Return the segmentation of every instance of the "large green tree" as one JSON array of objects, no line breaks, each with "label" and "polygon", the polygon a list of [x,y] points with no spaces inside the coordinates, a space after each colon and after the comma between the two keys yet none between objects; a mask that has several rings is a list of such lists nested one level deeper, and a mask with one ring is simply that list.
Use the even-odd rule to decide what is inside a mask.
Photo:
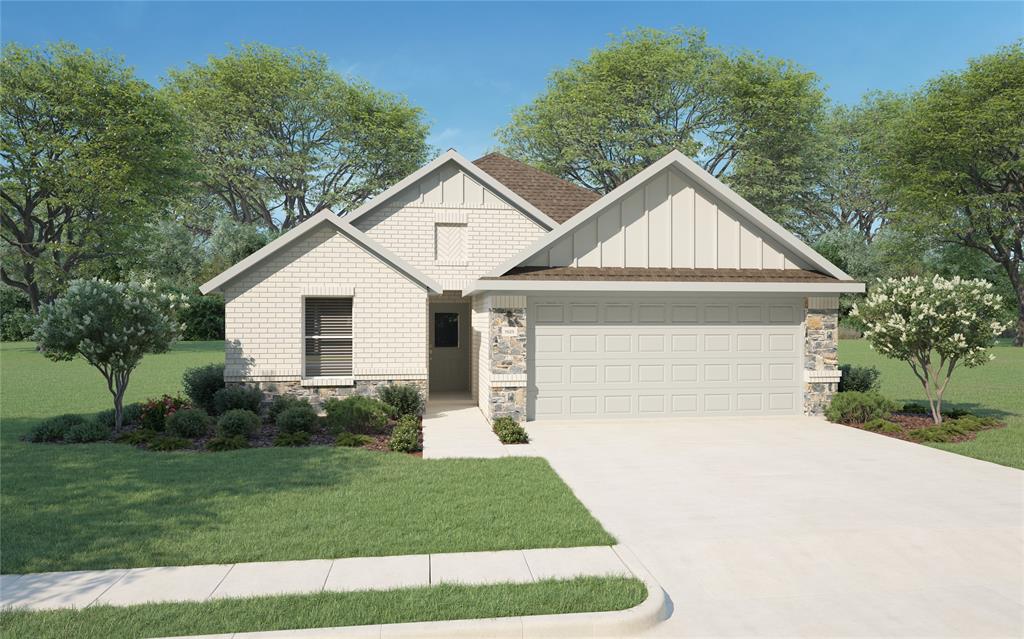
[{"label": "large green tree", "polygon": [[0,236],[4,246],[0,281],[26,293],[34,313],[39,310],[43,283],[57,289],[91,264],[101,264],[119,254],[133,234],[164,211],[166,206],[187,187],[190,163],[183,125],[167,102],[120,61],[60,42],[45,49],[28,49],[11,43],[4,48],[0,65]]},{"label": "large green tree", "polygon": [[941,75],[912,96],[893,124],[882,157],[881,172],[897,197],[899,206],[892,219],[908,230],[939,241],[958,244],[984,253],[1004,270],[1016,295],[1018,312],[1016,346],[1024,345],[1024,151],[1024,46],[1019,42],[972,61],[965,70]]},{"label": "large green tree", "polygon": [[339,212],[351,210],[420,166],[429,156],[422,110],[409,104],[405,99],[359,82],[350,82],[331,70],[325,57],[314,53],[284,51],[264,45],[249,45],[233,50],[224,57],[210,57],[205,65],[193,65],[171,73],[166,90],[196,129],[195,146],[204,168],[201,177],[207,194],[239,221],[284,231],[327,207]]},{"label": "large green tree", "polygon": [[577,60],[550,75],[546,90],[531,103],[515,111],[511,123],[497,133],[506,152],[602,194],[611,190],[675,148],[691,157],[716,177],[720,177],[761,208],[780,217],[790,206],[795,195],[803,189],[806,172],[803,155],[823,105],[823,94],[814,75],[788,62],[751,53],[730,54],[709,45],[703,32],[691,30],[667,32],[645,29],[627,32],[584,60]]}]

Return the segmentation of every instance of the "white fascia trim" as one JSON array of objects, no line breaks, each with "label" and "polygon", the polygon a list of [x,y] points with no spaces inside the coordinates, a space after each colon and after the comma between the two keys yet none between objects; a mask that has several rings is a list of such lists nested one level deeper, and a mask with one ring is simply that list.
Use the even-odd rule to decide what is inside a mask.
[{"label": "white fascia trim", "polygon": [[572,217],[556,229],[536,241],[520,253],[487,273],[484,277],[498,277],[532,257],[581,225],[664,169],[673,165],[711,192],[720,197],[741,214],[749,219],[770,237],[826,273],[840,280],[853,280],[850,276],[829,261],[679,151],[673,150],[657,161]]},{"label": "white fascia trim", "polygon": [[865,284],[858,282],[811,283],[743,282],[676,282],[672,281],[652,282],[622,281],[586,281],[572,280],[550,281],[500,280],[478,280],[462,291],[465,296],[487,291],[541,292],[546,291],[573,292],[710,292],[765,293],[801,293],[808,294],[831,293],[859,293],[865,291]]},{"label": "white fascia trim", "polygon": [[474,164],[453,149],[449,150],[350,213],[345,215],[344,219],[351,222],[377,208],[416,182],[448,162],[453,162],[492,191],[496,192],[514,206],[549,230],[557,227],[558,223]]},{"label": "white fascia trim", "polygon": [[200,292],[206,294],[220,290],[223,285],[303,236],[323,223],[330,223],[352,240],[424,288],[431,293],[442,293],[441,285],[336,215],[328,209],[324,209],[275,240],[232,266],[207,282],[200,286]]}]

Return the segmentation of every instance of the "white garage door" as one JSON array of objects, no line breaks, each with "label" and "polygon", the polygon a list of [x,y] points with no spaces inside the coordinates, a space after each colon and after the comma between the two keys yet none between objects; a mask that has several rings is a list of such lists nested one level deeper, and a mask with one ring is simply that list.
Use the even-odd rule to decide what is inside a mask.
[{"label": "white garage door", "polygon": [[802,412],[803,299],[799,297],[761,298],[641,294],[599,297],[530,297],[528,307],[529,340],[528,419],[655,417],[698,415],[797,414]]}]

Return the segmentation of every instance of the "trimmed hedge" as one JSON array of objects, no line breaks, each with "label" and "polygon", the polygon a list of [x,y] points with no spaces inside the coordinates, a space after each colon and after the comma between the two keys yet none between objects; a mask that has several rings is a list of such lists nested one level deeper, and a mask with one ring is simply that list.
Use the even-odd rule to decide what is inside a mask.
[{"label": "trimmed hedge", "polygon": [[399,417],[406,415],[419,416],[423,413],[424,403],[419,388],[411,384],[393,384],[380,387],[377,392],[380,400],[385,404],[394,408],[394,416]]},{"label": "trimmed hedge", "polygon": [[878,390],[880,385],[880,372],[876,367],[862,366],[855,366],[848,364],[843,364],[838,367],[842,373],[838,386],[838,392],[845,392],[849,391],[866,392]]},{"label": "trimmed hedge", "polygon": [[282,412],[277,416],[276,424],[279,430],[283,433],[306,433],[307,435],[314,430],[317,420],[317,415],[313,408],[307,404],[306,406],[297,405]]},{"label": "trimmed hedge", "polygon": [[529,442],[528,434],[519,422],[513,418],[505,415],[494,420],[492,426],[492,430],[503,444],[524,444]]},{"label": "trimmed hedge", "polygon": [[373,398],[359,395],[353,395],[343,399],[331,398],[324,403],[328,425],[332,432],[337,433],[345,431],[368,434],[376,434],[383,433],[388,422],[388,417],[395,412],[393,408]]},{"label": "trimmed hedge", "polygon": [[214,397],[217,391],[225,388],[223,364],[211,364],[206,366],[190,368],[185,371],[182,381],[185,392],[195,406],[202,408],[208,412],[215,412]]},{"label": "trimmed hedge", "polygon": [[200,408],[193,408],[191,409],[181,409],[168,416],[166,422],[167,429],[173,434],[183,438],[195,438],[204,436],[209,432],[210,418],[206,411]]},{"label": "trimmed hedge", "polygon": [[259,416],[254,412],[242,409],[232,409],[220,416],[217,422],[217,435],[222,438],[242,437],[247,439],[257,432],[261,424]]},{"label": "trimmed hedge", "polygon": [[420,427],[418,417],[411,415],[405,415],[399,419],[391,434],[389,441],[389,447],[391,451],[409,453],[417,451],[421,449],[419,440],[420,432]]},{"label": "trimmed hedge", "polygon": [[262,399],[262,393],[257,387],[236,386],[223,388],[213,394],[214,414],[219,415],[234,409],[242,409],[258,413]]},{"label": "trimmed hedge", "polygon": [[876,392],[868,392],[849,391],[835,393],[824,415],[831,421],[845,424],[864,423],[874,419],[887,417],[899,407],[895,403]]}]

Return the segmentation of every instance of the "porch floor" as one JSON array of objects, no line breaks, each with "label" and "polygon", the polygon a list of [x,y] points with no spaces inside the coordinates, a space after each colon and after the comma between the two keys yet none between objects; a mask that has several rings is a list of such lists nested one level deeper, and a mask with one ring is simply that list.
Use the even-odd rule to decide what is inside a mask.
[{"label": "porch floor", "polygon": [[429,399],[423,421],[423,458],[491,458],[507,456],[506,446],[502,445],[491,429],[477,405],[470,395],[465,393],[431,393]]}]

